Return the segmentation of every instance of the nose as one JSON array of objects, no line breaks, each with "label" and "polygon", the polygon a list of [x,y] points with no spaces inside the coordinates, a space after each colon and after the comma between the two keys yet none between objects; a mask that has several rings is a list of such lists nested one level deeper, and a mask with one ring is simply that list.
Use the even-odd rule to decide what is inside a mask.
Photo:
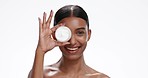
[{"label": "nose", "polygon": [[72,35],[71,39],[69,41],[71,45],[75,45],[76,43],[76,39],[74,35]]}]

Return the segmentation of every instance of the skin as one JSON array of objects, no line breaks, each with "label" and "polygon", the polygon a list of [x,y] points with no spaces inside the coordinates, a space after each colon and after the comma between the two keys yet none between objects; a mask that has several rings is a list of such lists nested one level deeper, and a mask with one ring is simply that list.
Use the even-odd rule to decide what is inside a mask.
[{"label": "skin", "polygon": [[[58,25],[57,25],[52,28],[50,28],[50,25],[53,14],[52,10],[47,21],[46,20],[46,13],[43,14],[43,22],[39,17],[39,40],[37,48],[35,53],[35,57],[33,66],[31,71],[29,74],[28,78],[109,78],[108,76],[93,69],[86,65],[84,59],[83,53],[91,36],[91,31],[87,26],[86,21],[80,18],[71,16],[72,17],[68,17],[61,20]],[[44,60],[44,56],[47,52],[51,52],[52,49],[57,46],[58,46],[62,53],[62,56],[60,60],[56,63],[52,65],[46,66],[44,68],[43,64]],[[56,41],[54,34],[54,33],[59,26],[61,26],[64,25],[71,29],[72,35],[71,39],[67,42],[64,42],[64,43]]]}]

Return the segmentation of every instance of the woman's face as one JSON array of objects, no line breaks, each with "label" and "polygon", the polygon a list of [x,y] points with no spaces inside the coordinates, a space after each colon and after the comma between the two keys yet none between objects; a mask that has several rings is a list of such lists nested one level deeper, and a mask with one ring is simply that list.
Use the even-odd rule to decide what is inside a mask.
[{"label": "woman's face", "polygon": [[91,30],[89,30],[85,20],[82,19],[77,17],[68,17],[63,19],[59,22],[62,23],[64,23],[66,27],[67,25],[68,29],[69,27],[72,33],[72,36],[70,40],[69,39],[70,44],[63,46],[61,46],[59,47],[62,52],[63,56],[67,58],[72,60],[77,59],[81,56],[83,55],[83,51],[85,50],[87,43],[87,42],[90,38],[91,32]]}]

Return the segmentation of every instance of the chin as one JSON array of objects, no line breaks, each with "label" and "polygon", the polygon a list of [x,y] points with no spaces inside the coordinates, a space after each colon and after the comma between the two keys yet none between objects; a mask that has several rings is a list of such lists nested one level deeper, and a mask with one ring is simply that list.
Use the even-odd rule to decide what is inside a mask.
[{"label": "chin", "polygon": [[64,55],[63,53],[63,56],[65,59],[73,61],[76,60],[81,59],[79,58],[83,57],[83,54],[79,55]]}]

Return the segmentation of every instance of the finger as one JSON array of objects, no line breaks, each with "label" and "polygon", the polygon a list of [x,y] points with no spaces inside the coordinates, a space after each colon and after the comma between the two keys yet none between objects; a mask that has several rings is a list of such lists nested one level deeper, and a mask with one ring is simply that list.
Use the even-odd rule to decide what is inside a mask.
[{"label": "finger", "polygon": [[51,28],[52,33],[53,32],[57,31],[55,30],[64,24],[63,23],[59,23],[61,24],[58,24],[55,26]]},{"label": "finger", "polygon": [[43,16],[43,29],[46,29],[46,13],[44,11]]},{"label": "finger", "polygon": [[50,17],[49,15],[47,22],[47,27],[51,28],[50,27],[50,25],[53,15],[53,11],[51,9],[50,13]]},{"label": "finger", "polygon": [[42,23],[40,18],[38,16],[39,26],[39,32],[43,31],[42,30]]},{"label": "finger", "polygon": [[50,36],[53,32],[53,31],[49,29],[48,33]]}]

